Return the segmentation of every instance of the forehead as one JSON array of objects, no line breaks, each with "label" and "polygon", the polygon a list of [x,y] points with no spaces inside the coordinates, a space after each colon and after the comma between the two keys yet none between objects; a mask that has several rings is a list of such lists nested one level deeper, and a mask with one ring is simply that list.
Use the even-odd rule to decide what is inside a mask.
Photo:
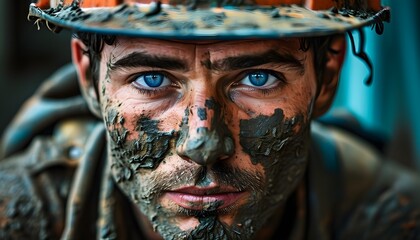
[{"label": "forehead", "polygon": [[219,59],[227,57],[248,54],[261,53],[269,50],[273,50],[284,53],[296,55],[303,54],[300,50],[300,42],[298,38],[290,38],[263,40],[256,40],[214,41],[191,41],[165,40],[141,38],[134,38],[118,37],[115,45],[111,46],[105,45],[103,53],[107,56],[111,54],[115,57],[132,53],[134,51],[148,52],[159,55],[171,55],[183,58],[187,60],[192,60],[191,57],[198,58],[204,58]]}]

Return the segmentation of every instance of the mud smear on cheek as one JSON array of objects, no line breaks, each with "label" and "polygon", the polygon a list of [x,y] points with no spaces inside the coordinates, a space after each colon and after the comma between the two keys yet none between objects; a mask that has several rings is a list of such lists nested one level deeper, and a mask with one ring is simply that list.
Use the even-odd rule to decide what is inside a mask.
[{"label": "mud smear on cheek", "polygon": [[173,132],[175,131],[169,132],[158,131],[158,121],[149,119],[148,117],[142,116],[138,119],[136,129],[137,137],[133,140],[127,141],[128,131],[124,126],[125,119],[119,115],[115,109],[109,109],[106,121],[109,131],[109,135],[111,139],[110,145],[114,168],[119,169],[119,174],[115,174],[118,182],[131,179],[133,173],[141,168],[146,169],[154,169],[164,160],[170,149],[172,140],[177,135]]},{"label": "mud smear on cheek", "polygon": [[[151,186],[157,182],[161,182],[158,175],[154,174],[150,174],[166,157],[174,146],[175,139],[179,137],[173,132],[167,132],[159,131],[158,126],[158,121],[152,120],[145,116],[139,116],[136,125],[135,132],[130,132],[125,128],[126,120],[118,111],[122,104],[113,102],[106,96],[106,87],[102,88],[104,108],[104,120],[108,130],[109,142],[108,140],[109,154],[113,175],[119,186],[124,193],[152,223],[155,229],[159,229],[159,231],[165,239],[184,239],[187,237],[166,215],[166,213],[157,201],[160,196],[161,192]],[[148,174],[144,175],[138,171],[143,170],[147,170]],[[172,183],[166,182],[167,187],[170,187]],[[135,140],[127,140],[128,136]],[[167,177],[168,180],[172,178]]]},{"label": "mud smear on cheek", "polygon": [[268,162],[267,159],[273,155],[272,152],[278,153],[289,140],[290,134],[293,130],[292,129],[296,123],[296,118],[294,118],[290,121],[284,122],[283,110],[277,108],[272,116],[265,116],[261,115],[255,118],[247,120],[240,120],[240,143],[244,152],[250,155],[252,163],[255,164],[261,163],[266,166]]},{"label": "mud smear on cheek", "polygon": [[[140,116],[137,122],[136,132],[131,133],[124,127],[125,119],[114,109],[110,109],[105,120],[108,127],[110,140],[109,142],[113,174],[119,186],[128,198],[137,205],[139,209],[152,223],[155,229],[158,229],[165,239],[170,239],[174,235],[164,235],[165,232],[172,233],[179,233],[180,229],[166,217],[162,218],[166,214],[158,202],[159,197],[162,192],[153,188],[154,183],[160,182],[159,176],[148,172],[155,169],[165,158],[174,144],[176,136],[175,132],[163,132],[158,130],[158,121],[152,120],[144,116]],[[137,134],[134,140],[127,140],[129,134]],[[165,182],[165,187],[170,187],[172,183]],[[146,175],[142,175],[147,172],[139,173],[143,169],[148,170]],[[178,239],[185,239],[185,234]]]},{"label": "mud smear on cheek", "polygon": [[237,219],[244,219],[248,218],[256,229],[260,229],[278,208],[281,207],[300,181],[306,168],[309,131],[308,123],[306,123],[302,114],[286,119],[281,109],[275,109],[274,114],[270,116],[261,115],[252,119],[240,121],[240,143],[243,151],[249,155],[253,164],[261,164],[264,169],[266,182],[263,197],[259,202],[252,206],[253,212],[245,211],[239,214]]},{"label": "mud smear on cheek", "polygon": [[261,115],[252,119],[240,121],[240,144],[244,152],[250,155],[253,164],[262,164],[267,171],[274,166],[285,164],[289,162],[293,163],[299,163],[307,147],[306,141],[309,136],[309,126],[305,123],[303,115],[298,115],[289,119],[285,119],[281,109],[276,109],[272,116],[265,116]]},{"label": "mud smear on cheek", "polygon": [[[104,120],[108,130],[109,142],[109,151],[113,175],[118,185],[124,193],[132,202],[136,204],[140,211],[145,214],[152,223],[155,229],[159,228],[159,232],[167,239],[171,239],[174,235],[164,235],[164,233],[179,233],[179,239],[185,239],[186,235],[167,217],[165,211],[159,204],[158,200],[162,192],[152,187],[156,183],[166,184],[163,188],[172,186],[171,182],[164,182],[160,181],[159,176],[152,171],[163,161],[175,144],[174,143],[177,137],[176,133],[159,131],[158,126],[158,121],[152,120],[145,116],[139,116],[136,125],[135,131],[128,131],[125,126],[126,121],[117,109],[122,105],[106,100],[106,103]],[[166,178],[169,179],[173,178],[173,174]],[[132,140],[127,140],[129,135]]]}]

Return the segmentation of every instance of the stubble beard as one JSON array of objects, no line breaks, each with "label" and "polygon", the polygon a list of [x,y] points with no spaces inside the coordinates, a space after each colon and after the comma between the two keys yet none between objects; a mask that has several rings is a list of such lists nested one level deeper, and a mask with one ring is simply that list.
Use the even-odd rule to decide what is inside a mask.
[{"label": "stubble beard", "polygon": [[[190,172],[190,174],[180,175],[182,177],[176,178],[162,174],[142,181],[143,183],[148,182],[152,186],[134,193],[138,195],[136,205],[152,224],[154,230],[158,232],[165,240],[192,239],[251,239],[255,234],[255,230],[259,229],[265,221],[264,212],[255,209],[261,209],[261,199],[264,195],[265,189],[265,184],[261,175],[234,168],[223,166],[213,170],[204,170],[207,168],[201,167],[195,170],[187,169],[178,172]],[[250,192],[250,196],[245,204],[240,206],[233,205],[222,209],[217,208],[223,203],[217,202],[210,203],[205,209],[197,210],[186,209],[179,206],[176,208],[166,208],[160,204],[160,198],[165,191],[171,189],[176,186],[190,182],[193,178],[197,184],[205,178],[209,171],[211,171],[216,180],[219,184],[231,186],[238,190]],[[196,218],[199,223],[193,229],[183,230],[178,227],[176,223],[176,218],[190,218]],[[234,215],[234,222],[230,225],[224,223],[220,218],[226,214]],[[124,193],[130,192],[131,187],[123,188]],[[133,187],[137,184],[133,183]]]}]

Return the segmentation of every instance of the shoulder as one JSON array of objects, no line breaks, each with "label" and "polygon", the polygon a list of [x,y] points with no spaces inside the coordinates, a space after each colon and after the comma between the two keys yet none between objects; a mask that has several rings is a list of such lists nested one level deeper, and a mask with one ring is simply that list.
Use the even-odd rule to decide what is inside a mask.
[{"label": "shoulder", "polygon": [[374,183],[352,210],[348,214],[340,232],[340,239],[354,239],[358,238],[367,239],[398,239],[420,239],[420,181],[418,175],[392,162],[386,161],[382,163]]},{"label": "shoulder", "polygon": [[95,127],[101,122],[89,113],[86,103],[80,93],[74,67],[68,65],[59,70],[48,79],[42,85],[21,109],[2,137],[0,147],[0,239],[33,239],[58,238],[64,228],[64,223],[66,216],[66,206],[74,181],[74,176],[83,158],[89,150],[86,144]]},{"label": "shoulder", "polygon": [[0,161],[0,239],[43,239],[58,238],[64,227],[66,203],[72,185],[74,173],[85,150],[84,144],[96,121],[85,119],[70,119],[56,124],[51,135],[40,136],[34,137],[30,145],[25,149],[14,154],[7,158]]},{"label": "shoulder", "polygon": [[338,128],[314,124],[312,132],[318,158],[315,163],[323,166],[318,168],[327,173],[331,172],[329,180],[329,190],[338,193],[331,197],[335,200],[329,200],[334,211],[335,223],[334,229],[339,239],[381,239],[385,236],[389,239],[413,239],[420,237],[420,192],[420,180],[418,174],[409,170],[386,158],[366,141]]},{"label": "shoulder", "polygon": [[[0,200],[0,239],[30,239],[35,237],[41,239],[45,239],[49,237],[50,230],[54,215],[49,213],[50,204],[58,204],[62,199],[59,195],[57,189],[53,189],[54,182],[49,174],[45,174],[43,171],[39,171],[45,163],[40,153],[47,148],[48,142],[43,139],[37,138],[33,143],[29,149],[4,160],[0,164]],[[51,197],[55,198],[54,203],[49,201]]]},{"label": "shoulder", "polygon": [[347,204],[342,204],[342,208],[348,208],[354,202],[364,196],[365,192],[371,188],[380,171],[380,169],[383,163],[382,154],[368,142],[340,128],[316,123],[311,124],[313,144],[313,165],[318,165],[314,167],[324,174],[328,172],[334,182],[334,187],[338,188],[340,198],[345,199]]}]

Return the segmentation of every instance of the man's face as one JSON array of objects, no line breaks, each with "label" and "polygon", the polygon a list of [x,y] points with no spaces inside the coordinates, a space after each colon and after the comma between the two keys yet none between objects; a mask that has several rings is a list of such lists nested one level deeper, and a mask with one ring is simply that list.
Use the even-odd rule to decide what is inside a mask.
[{"label": "man's face", "polygon": [[183,239],[187,236],[212,239],[219,237],[247,239],[254,236],[263,228],[267,221],[277,213],[301,180],[305,171],[308,147],[309,125],[316,89],[316,83],[312,52],[299,50],[299,39],[214,42],[180,42],[145,39],[118,38],[115,46],[105,45],[100,65],[99,86],[101,109],[108,132],[109,155],[113,175],[118,185],[126,195],[150,221],[155,229],[166,239]]}]

